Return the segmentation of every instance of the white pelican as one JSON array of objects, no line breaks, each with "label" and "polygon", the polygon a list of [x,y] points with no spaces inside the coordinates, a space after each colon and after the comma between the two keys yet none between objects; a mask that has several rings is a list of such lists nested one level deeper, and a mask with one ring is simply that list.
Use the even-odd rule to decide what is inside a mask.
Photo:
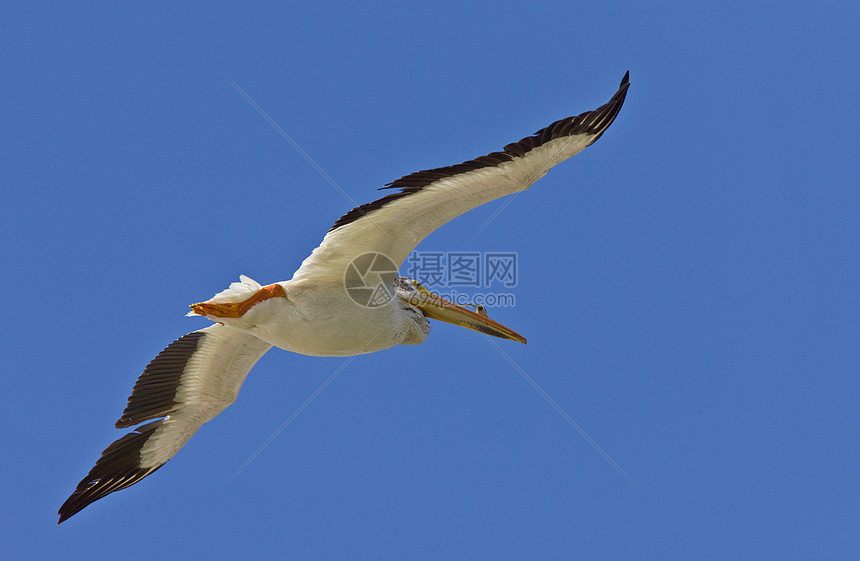
[{"label": "white pelican", "polygon": [[490,335],[525,343],[525,337],[490,319],[482,306],[475,313],[438,297],[412,279],[396,276],[397,270],[419,242],[441,225],[484,203],[525,190],[551,168],[593,144],[611,124],[622,106],[629,86],[628,72],[613,97],[598,109],[562,119],[500,150],[457,165],[411,173],[383,187],[400,190],[354,209],[336,221],[319,245],[289,280],[263,286],[245,276],[208,301],[192,305],[190,315],[202,315],[216,323],[175,340],[151,361],[137,380],[116,428],[126,428],[151,420],[109,445],[84,479],[58,511],[60,523],[98,499],[136,483],[164,465],[200,427],[233,403],[251,367],[273,346],[310,356],[350,356],[382,350],[400,344],[422,344],[430,330],[429,318],[452,323]]}]

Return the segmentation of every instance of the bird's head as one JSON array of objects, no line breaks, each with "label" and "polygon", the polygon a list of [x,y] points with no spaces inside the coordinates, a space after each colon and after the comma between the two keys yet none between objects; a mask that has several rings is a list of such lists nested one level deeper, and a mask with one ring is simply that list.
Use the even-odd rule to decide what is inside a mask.
[{"label": "bird's head", "polygon": [[496,337],[517,341],[526,344],[526,338],[501,324],[488,318],[484,306],[476,306],[478,313],[472,311],[451,302],[433,293],[416,280],[406,277],[395,277],[394,284],[396,294],[399,299],[410,306],[419,310],[425,317],[457,325]]}]

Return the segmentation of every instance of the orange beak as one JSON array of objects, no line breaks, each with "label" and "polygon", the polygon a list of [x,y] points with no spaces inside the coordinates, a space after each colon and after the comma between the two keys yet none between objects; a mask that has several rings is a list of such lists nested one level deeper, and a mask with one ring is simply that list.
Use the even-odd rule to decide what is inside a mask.
[{"label": "orange beak", "polygon": [[484,314],[473,312],[432,293],[421,285],[415,287],[420,294],[411,298],[409,303],[421,310],[427,318],[433,319],[460,326],[492,336],[516,341],[526,344],[526,338],[505,326],[490,319],[486,316],[486,311],[482,306],[477,309]]}]

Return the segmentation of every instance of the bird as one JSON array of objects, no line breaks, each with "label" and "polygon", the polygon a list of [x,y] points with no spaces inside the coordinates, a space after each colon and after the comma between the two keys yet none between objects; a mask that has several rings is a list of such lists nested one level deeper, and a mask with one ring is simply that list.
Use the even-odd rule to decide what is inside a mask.
[{"label": "bird", "polygon": [[484,334],[525,344],[525,337],[490,318],[482,305],[475,312],[442,298],[414,279],[397,275],[399,268],[418,244],[433,231],[467,211],[494,200],[526,190],[553,167],[594,143],[611,126],[623,104],[630,84],[628,70],[614,95],[601,107],[557,121],[497,151],[454,165],[410,173],[380,188],[396,191],[348,211],[328,230],[319,246],[303,261],[291,279],[263,286],[245,275],[209,300],[191,305],[188,315],[205,317],[213,323],[178,338],[157,355],[138,378],[115,428],[137,427],[109,445],[58,511],[59,524],[105,496],[133,485],[155,472],[179,451],[196,431],[234,402],[247,375],[258,360],[273,347],[311,356],[353,356],[405,345],[424,343],[430,331],[430,319],[458,325]]}]

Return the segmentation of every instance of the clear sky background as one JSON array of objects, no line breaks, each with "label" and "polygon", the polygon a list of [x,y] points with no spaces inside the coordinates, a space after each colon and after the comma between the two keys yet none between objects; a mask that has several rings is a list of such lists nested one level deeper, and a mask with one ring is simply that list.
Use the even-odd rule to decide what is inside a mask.
[{"label": "clear sky background", "polygon": [[[0,23],[0,87],[3,377],[0,548],[7,559],[295,558],[301,559],[856,559],[860,549],[860,327],[859,8],[849,2],[562,2],[308,3],[208,4],[182,7],[6,3]],[[425,343],[356,358],[234,480],[229,477],[345,362],[272,351],[255,367],[235,404],[201,430],[173,460],[143,483],[99,501],[57,528],[55,512],[108,444],[124,433],[112,428],[140,371],[168,342],[207,323],[184,316],[188,304],[206,299],[244,273],[265,284],[288,278],[335,220],[353,206],[227,81],[231,77],[356,203],[377,199],[376,188],[411,171],[456,163],[497,149],[563,117],[596,108],[610,97],[629,68],[632,85],[618,120],[594,146],[556,168],[473,235],[504,201],[493,202],[446,226],[422,243],[422,251],[514,251],[519,255],[516,307],[490,310],[491,316],[529,337],[529,345],[497,341],[513,365],[480,334],[438,323]],[[532,378],[633,480],[631,485],[516,369]]]}]

